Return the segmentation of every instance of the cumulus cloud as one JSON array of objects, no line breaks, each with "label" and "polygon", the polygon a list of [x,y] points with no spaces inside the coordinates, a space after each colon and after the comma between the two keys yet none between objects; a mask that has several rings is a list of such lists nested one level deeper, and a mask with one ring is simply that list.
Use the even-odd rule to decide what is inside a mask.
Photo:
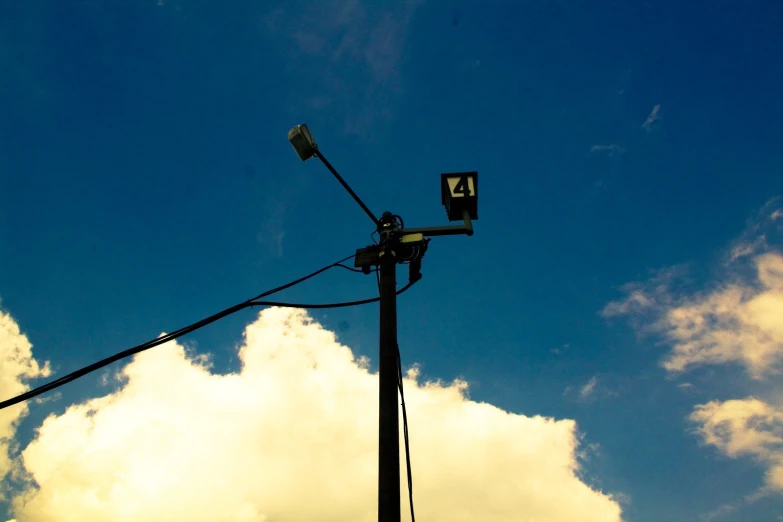
[{"label": "cumulus cloud", "polygon": [[[732,273],[712,291],[690,295],[678,295],[672,288],[681,271],[668,272],[646,283],[632,283],[624,286],[625,298],[608,304],[603,311],[604,316],[611,317],[623,315],[641,317],[647,326],[638,324],[640,329],[662,334],[673,348],[663,361],[663,367],[672,372],[682,372],[699,365],[736,363],[744,366],[753,378],[760,379],[770,374],[778,373],[783,362],[783,289],[783,254],[772,249],[766,240],[762,242],[747,240],[732,246],[730,257],[736,260],[750,255],[751,278]],[[771,224],[773,213],[767,207],[766,225]],[[748,254],[737,255],[738,245]]]},{"label": "cumulus cloud", "polygon": [[705,444],[713,446],[728,457],[735,458],[742,456],[751,456],[766,467],[765,484],[767,490],[783,493],[783,408],[774,406],[757,398],[751,397],[742,400],[713,401],[706,404],[698,405],[690,416],[690,420],[697,425],[697,432]]},{"label": "cumulus cloud", "polygon": [[[770,239],[782,230],[778,217],[777,199],[772,199],[749,223],[744,234],[727,249],[724,280],[709,286],[709,291],[686,293],[676,285],[684,279],[684,268],[661,272],[648,282],[627,284],[623,288],[626,298],[608,304],[602,312],[605,317],[621,316],[635,318],[634,326],[641,332],[662,335],[671,349],[662,362],[663,367],[674,373],[680,373],[701,365],[739,364],[744,367],[759,389],[763,381],[775,383],[779,380],[783,351],[783,254],[774,248],[775,242]],[[689,418],[701,440],[731,458],[750,456],[766,467],[765,486],[759,494],[783,491],[783,399],[767,400],[751,398],[709,402],[696,406]],[[742,503],[724,505],[701,517],[706,521],[736,511]],[[680,383],[680,390],[694,390],[691,383]]]},{"label": "cumulus cloud", "polygon": [[[4,399],[15,396],[28,390],[27,380],[32,378],[48,376],[50,372],[48,364],[41,365],[32,357],[31,344],[25,335],[21,333],[19,326],[10,315],[0,310],[0,397]],[[18,422],[28,411],[26,404],[21,404],[0,410],[0,480],[4,479],[11,469],[11,460],[9,456],[9,448]],[[3,492],[0,488],[0,499],[3,499]]]},{"label": "cumulus cloud", "polygon": [[758,286],[755,288],[738,284],[731,284],[698,300],[669,310],[664,319],[669,326],[668,334],[675,342],[673,354],[663,364],[668,370],[681,371],[690,365],[738,362],[745,365],[754,378],[761,378],[766,374],[777,370],[783,358],[783,264],[783,255],[768,253],[755,258]]},{"label": "cumulus cloud", "polygon": [[783,289],[783,254],[768,253],[755,257],[756,281],[727,283],[717,290],[701,295],[677,298],[671,294],[668,288],[658,289],[658,295],[635,286],[624,300],[611,303],[604,309],[605,317],[633,313],[650,313],[650,329],[663,333],[673,348],[663,361],[663,367],[672,372],[684,372],[690,367],[711,364],[737,363],[743,365],[754,378],[759,379],[768,374],[777,372],[783,359]]},{"label": "cumulus cloud", "polygon": [[[14,515],[18,522],[133,520],[306,521],[376,521],[377,427],[377,374],[370,373],[366,359],[356,359],[350,350],[300,310],[266,309],[247,327],[239,351],[241,370],[227,375],[213,374],[205,357],[195,357],[173,342],[136,356],[122,371],[121,387],[111,394],[69,407],[62,415],[49,415],[20,456],[30,485],[14,498]],[[417,514],[431,521],[620,521],[620,504],[610,496],[592,489],[579,479],[579,439],[574,421],[515,414],[467,399],[465,382],[422,382],[414,369],[407,373],[406,388]]]}]

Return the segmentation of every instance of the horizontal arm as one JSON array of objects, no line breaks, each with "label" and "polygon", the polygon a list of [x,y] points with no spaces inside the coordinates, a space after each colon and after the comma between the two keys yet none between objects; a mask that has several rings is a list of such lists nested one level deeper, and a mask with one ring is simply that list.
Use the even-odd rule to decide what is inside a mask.
[{"label": "horizontal arm", "polygon": [[472,236],[474,232],[473,230],[471,218],[469,212],[465,211],[463,214],[464,224],[460,225],[433,227],[407,228],[401,230],[402,235],[414,234],[419,233],[426,237],[453,235],[465,235]]}]

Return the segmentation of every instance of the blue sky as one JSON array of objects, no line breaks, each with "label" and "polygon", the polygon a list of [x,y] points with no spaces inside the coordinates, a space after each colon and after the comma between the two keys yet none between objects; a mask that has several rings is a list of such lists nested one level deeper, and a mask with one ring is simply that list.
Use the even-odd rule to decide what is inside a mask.
[{"label": "blue sky", "polygon": [[[369,244],[372,224],[320,163],[299,161],[285,137],[292,124],[307,123],[325,154],[377,215],[387,209],[403,216],[408,227],[448,224],[439,196],[439,173],[477,169],[481,177],[480,215],[474,237],[435,238],[423,262],[423,281],[399,300],[399,341],[405,367],[418,362],[423,380],[466,380],[471,398],[517,415],[575,419],[585,457],[579,476],[587,484],[622,501],[623,521],[774,520],[783,510],[783,491],[765,482],[783,438],[759,451],[709,441],[708,420],[690,418],[698,405],[757,397],[765,406],[769,437],[783,437],[779,365],[783,345],[773,317],[781,295],[760,276],[781,254],[779,210],[783,193],[783,10],[778,2],[494,2],[231,2],[138,1],[9,3],[0,7],[0,269],[0,304],[30,341],[35,359],[50,362],[55,377],[319,268]],[[766,291],[773,320],[758,326],[769,350],[754,374],[748,330],[740,330],[728,357],[695,356],[680,369],[665,365],[686,341],[673,328],[672,310],[704,310],[742,281],[742,304]],[[355,353],[377,363],[377,307],[312,312],[310,316]],[[214,373],[236,372],[243,330],[257,315],[246,311],[200,331],[185,341],[197,353],[211,353]],[[46,416],[110,392],[97,374],[61,389],[55,400],[29,406],[12,435],[19,451],[27,447]],[[333,271],[280,295],[291,301],[328,302],[375,296],[375,278]],[[428,430],[425,417],[411,431]],[[413,454],[414,469],[428,455]]]}]

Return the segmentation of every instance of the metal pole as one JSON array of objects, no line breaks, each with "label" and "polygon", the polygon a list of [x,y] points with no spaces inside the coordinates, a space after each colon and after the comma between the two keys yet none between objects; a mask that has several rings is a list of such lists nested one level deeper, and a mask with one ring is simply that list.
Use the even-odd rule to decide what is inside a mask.
[{"label": "metal pole", "polygon": [[380,289],[379,388],[379,470],[378,493],[378,522],[400,522],[400,472],[398,402],[397,341],[396,292],[396,260],[389,248],[380,259]]}]

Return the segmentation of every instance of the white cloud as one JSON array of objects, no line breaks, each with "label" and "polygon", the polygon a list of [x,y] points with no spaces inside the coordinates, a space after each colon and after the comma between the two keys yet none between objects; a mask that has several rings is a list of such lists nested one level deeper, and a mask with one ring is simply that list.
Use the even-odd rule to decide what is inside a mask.
[{"label": "white cloud", "polygon": [[697,424],[697,432],[705,444],[713,446],[728,457],[735,458],[742,456],[751,456],[766,467],[765,486],[767,490],[783,493],[783,408],[777,407],[756,398],[751,397],[742,400],[714,401],[696,407],[690,417],[690,421]]},{"label": "white cloud", "polygon": [[775,223],[783,213],[783,208],[778,207],[780,198],[776,197],[769,200],[760,210],[757,215],[748,221],[745,232],[733,242],[728,255],[727,264],[731,265],[742,258],[754,256],[769,250],[768,234],[775,235],[783,229],[783,223]]},{"label": "white cloud", "polygon": [[664,367],[671,371],[683,371],[690,365],[717,364],[736,362],[745,366],[754,378],[760,378],[771,372],[776,372],[783,361],[783,262],[783,255],[768,253],[755,258],[758,285],[730,284],[721,289],[668,310],[664,314],[662,322],[669,338],[673,343],[673,351],[664,362]]},{"label": "white cloud", "polygon": [[624,153],[626,150],[617,144],[611,144],[607,145],[593,145],[590,150],[591,154],[603,153],[610,157],[618,156]]},{"label": "white cloud", "polygon": [[[25,382],[31,378],[48,376],[50,372],[48,363],[42,367],[32,356],[31,344],[25,335],[21,333],[18,325],[10,315],[0,310],[0,399],[4,400],[24,392],[30,388]],[[27,404],[20,404],[0,410],[0,480],[4,479],[11,469],[11,461],[9,455],[9,446],[14,435],[17,423],[27,412]],[[0,487],[0,499],[3,499],[3,491]]]},{"label": "white cloud", "polygon": [[[644,283],[633,283],[623,286],[627,298],[607,304],[602,313],[605,317],[626,316],[636,319],[634,325],[640,332],[661,334],[672,348],[661,364],[671,372],[684,372],[701,365],[741,364],[756,382],[754,386],[760,389],[765,378],[774,387],[779,378],[783,353],[783,254],[774,250],[772,239],[780,230],[775,217],[777,210],[772,210],[774,198],[750,222],[744,234],[727,249],[726,275],[723,281],[710,285],[713,290],[686,294],[676,286],[683,275],[682,270],[675,270]],[[690,417],[704,443],[713,446],[731,458],[750,456],[766,468],[765,488],[758,494],[783,493],[783,407],[783,397],[767,401],[752,397],[747,399],[709,402],[696,407]],[[703,520],[711,520],[736,511],[741,504],[726,504],[703,516]],[[695,389],[689,382],[678,385],[685,391]],[[757,496],[746,497],[745,502],[752,502]]]},{"label": "white cloud", "polygon": [[[783,228],[774,218],[778,210],[778,198],[773,198],[765,204],[756,216],[748,222],[745,232],[728,249],[725,279],[713,285],[713,291],[680,295],[674,289],[686,273],[683,266],[662,270],[645,283],[630,283],[622,286],[626,298],[608,303],[601,313],[606,317],[628,316],[640,332],[662,334],[673,348],[662,363],[670,372],[683,372],[698,365],[737,363],[743,365],[755,380],[778,373],[783,362],[783,285],[783,254],[773,248],[779,233]],[[749,278],[741,272],[746,269],[750,273]]]},{"label": "white cloud", "polygon": [[[247,329],[239,351],[242,367],[237,374],[213,375],[203,358],[189,357],[180,345],[170,343],[138,355],[123,369],[124,385],[114,393],[69,407],[62,415],[50,415],[41,425],[34,440],[22,451],[23,464],[31,479],[29,488],[14,499],[17,522],[133,520],[310,521],[375,521],[377,457],[377,375],[369,372],[366,360],[356,360],[350,350],[301,311],[268,308]],[[574,421],[518,415],[466,398],[467,383],[456,381],[450,384],[420,382],[416,370],[409,372],[405,384],[411,440],[416,509],[422,519],[434,521],[486,520],[490,522],[543,521],[620,521],[620,504],[612,498],[590,488],[579,479],[579,439]]]},{"label": "white cloud", "polygon": [[678,388],[679,388],[684,391],[689,392],[687,391],[692,391],[696,388],[695,387],[692,383],[687,382],[683,382],[683,383],[678,384]]},{"label": "white cloud", "polygon": [[[570,385],[565,388],[562,394],[567,400],[575,402],[586,403],[620,396],[619,389],[621,385],[617,379],[610,375],[606,376],[593,375],[587,382],[581,385]],[[607,382],[613,383],[607,386]]]},{"label": "white cloud", "polygon": [[724,504],[715,509],[708,512],[700,516],[700,519],[706,522],[710,522],[724,517],[730,514],[735,513],[738,509],[738,505],[728,504]]},{"label": "white cloud", "polygon": [[579,390],[579,395],[582,400],[586,399],[593,394],[598,383],[598,376],[594,376]]},{"label": "white cloud", "polygon": [[732,248],[729,255],[729,261],[733,262],[744,257],[750,256],[756,253],[765,243],[766,237],[762,235],[751,241],[747,242],[741,241],[737,242]]},{"label": "white cloud", "polygon": [[625,299],[608,303],[601,313],[606,317],[611,317],[644,312],[653,308],[655,303],[645,290],[635,284],[633,285],[626,285],[624,288],[628,294]]},{"label": "white cloud", "polygon": [[651,132],[654,128],[655,123],[660,119],[659,113],[661,106],[660,104],[656,104],[652,109],[642,126],[643,129],[648,132]]},{"label": "white cloud", "polygon": [[769,252],[754,257],[754,281],[747,282],[740,279],[730,283],[725,283],[712,292],[683,297],[674,296],[669,282],[644,285],[637,284],[625,285],[626,299],[609,303],[603,310],[604,316],[637,315],[647,319],[647,329],[663,334],[673,348],[662,363],[670,372],[682,372],[699,365],[734,363],[742,364],[753,377],[758,379],[778,371],[783,358],[783,287],[783,255]]}]

